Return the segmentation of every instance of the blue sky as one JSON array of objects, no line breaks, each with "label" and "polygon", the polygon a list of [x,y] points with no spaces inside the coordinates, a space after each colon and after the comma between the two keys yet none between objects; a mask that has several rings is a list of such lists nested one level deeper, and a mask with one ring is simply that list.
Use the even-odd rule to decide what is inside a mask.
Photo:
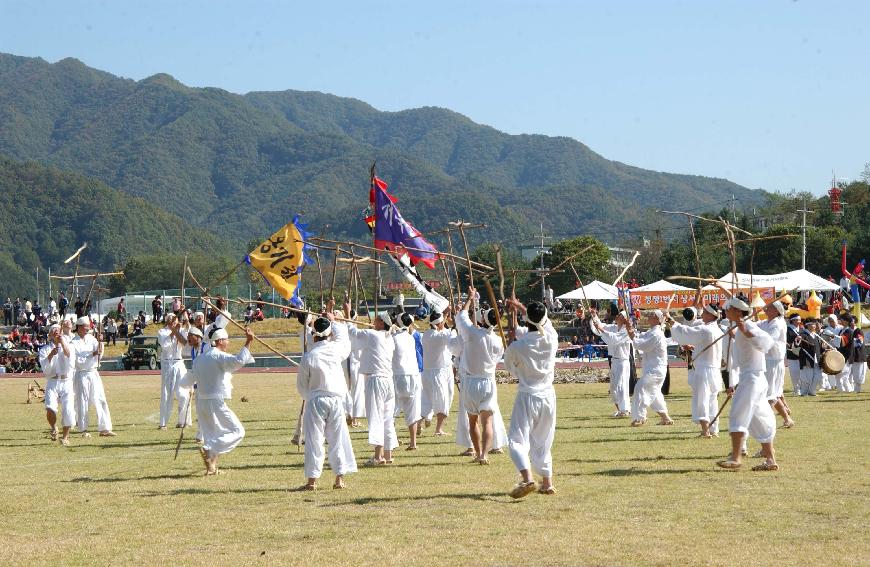
[{"label": "blue sky", "polygon": [[405,2],[306,2],[22,1],[0,0],[0,51],[55,61],[72,56],[91,66],[137,80],[163,71],[192,86],[214,86],[240,93],[256,90],[316,90],[360,99],[383,111],[441,105],[508,133],[535,133],[576,138],[607,158],[650,169],[727,178],[747,186],[783,191],[826,191],[834,170],[839,178],[857,179],[870,155],[870,2],[773,0],[713,2],[671,1]]}]

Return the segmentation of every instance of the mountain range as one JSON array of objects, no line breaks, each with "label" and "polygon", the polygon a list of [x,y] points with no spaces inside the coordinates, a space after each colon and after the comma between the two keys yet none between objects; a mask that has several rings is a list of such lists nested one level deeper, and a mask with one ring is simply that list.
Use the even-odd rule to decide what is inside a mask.
[{"label": "mountain range", "polygon": [[[424,232],[443,228],[447,222],[461,218],[489,226],[472,234],[472,245],[488,240],[512,244],[529,238],[543,222],[548,233],[611,235],[650,227],[648,208],[704,209],[734,195],[745,204],[762,201],[765,195],[722,179],[655,172],[608,160],[574,139],[539,135],[509,135],[446,109],[432,107],[382,113],[364,102],[316,92],[253,92],[241,95],[214,88],[191,88],[163,73],[136,82],[94,69],[70,57],[52,64],[42,59],[0,54],[0,154],[15,162],[36,162],[52,169],[40,174],[86,176],[118,202],[118,196],[136,197],[145,201],[130,201],[133,217],[122,222],[145,226],[157,218],[172,225],[195,227],[208,249],[241,254],[251,240],[263,238],[301,211],[313,232],[344,238],[362,238],[368,233],[361,216],[367,204],[369,168],[374,161],[398,201],[404,216]],[[156,223],[162,236],[142,246],[177,251],[189,245]],[[36,166],[19,166],[5,160],[3,184],[16,184],[15,174]],[[80,244],[66,233],[54,238],[60,257]],[[45,268],[57,259],[37,243],[35,262]],[[30,201],[13,202],[27,216],[41,218]],[[109,254],[91,258],[97,268],[119,259]],[[14,258],[8,239],[0,244],[0,253]],[[140,248],[114,248],[121,259]],[[156,209],[167,212],[166,218],[151,212]],[[592,113],[595,109],[565,109]]]}]

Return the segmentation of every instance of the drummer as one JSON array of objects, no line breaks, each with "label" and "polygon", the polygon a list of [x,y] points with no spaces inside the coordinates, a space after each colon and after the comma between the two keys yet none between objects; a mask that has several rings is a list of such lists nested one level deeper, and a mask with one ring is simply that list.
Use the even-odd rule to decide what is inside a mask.
[{"label": "drummer", "polygon": [[801,384],[800,388],[801,396],[815,396],[822,380],[821,362],[823,353],[831,348],[818,336],[818,320],[810,318],[804,321],[804,329],[795,342],[799,349],[799,356]]}]

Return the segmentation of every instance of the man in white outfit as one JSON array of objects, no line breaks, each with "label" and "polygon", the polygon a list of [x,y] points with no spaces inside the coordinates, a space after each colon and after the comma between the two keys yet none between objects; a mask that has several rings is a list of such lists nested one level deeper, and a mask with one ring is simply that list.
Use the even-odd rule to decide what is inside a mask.
[{"label": "man in white outfit", "polygon": [[44,404],[46,409],[46,416],[51,429],[51,440],[56,442],[58,432],[56,422],[60,404],[61,415],[62,435],[60,441],[62,445],[69,446],[69,431],[75,423],[75,407],[73,387],[73,360],[68,339],[62,336],[60,325],[54,324],[50,328],[47,344],[39,350],[39,362],[47,380],[46,384]]},{"label": "man in white outfit", "polygon": [[217,464],[219,456],[228,453],[241,442],[245,434],[244,428],[238,418],[226,404],[225,400],[232,399],[232,373],[246,365],[255,362],[249,350],[254,336],[251,330],[246,328],[246,343],[237,356],[226,353],[229,343],[229,337],[227,331],[221,328],[214,331],[211,336],[214,348],[204,354],[197,356],[192,365],[191,371],[186,373],[179,383],[184,387],[191,388],[197,383],[196,397],[197,415],[200,433],[203,439],[200,451],[205,467],[207,476],[219,474]]},{"label": "man in white outfit", "polygon": [[657,309],[650,312],[647,316],[647,323],[650,328],[644,332],[637,335],[634,328],[628,328],[628,334],[642,357],[642,367],[643,373],[635,385],[631,408],[632,416],[631,425],[637,427],[646,423],[646,411],[648,407],[660,415],[659,425],[673,425],[673,420],[669,417],[667,407],[661,390],[667,371],[667,342],[660,324],[664,321],[664,313]]},{"label": "man in white outfit", "polygon": [[729,416],[729,429],[731,440],[731,454],[728,459],[716,462],[718,466],[727,469],[739,469],[742,465],[742,453],[745,436],[750,435],[761,443],[765,461],[752,469],[757,470],[773,471],[778,470],[773,447],[773,441],[776,431],[776,420],[772,409],[766,400],[768,388],[765,372],[765,355],[773,345],[770,335],[763,331],[753,322],[748,320],[751,310],[748,304],[739,299],[731,297],[726,304],[726,316],[735,328],[735,335],[731,348],[731,372],[739,374],[738,387],[729,387],[729,392],[734,394]]},{"label": "man in white outfit", "polygon": [[722,332],[718,325],[718,309],[712,305],[705,305],[701,311],[700,324],[692,325],[674,323],[671,327],[671,338],[682,345],[692,345],[693,364],[692,395],[691,404],[693,421],[701,426],[700,438],[709,438],[718,435],[718,422],[710,423],[718,410],[718,394],[723,388],[721,373],[722,355]]},{"label": "man in white outfit", "polygon": [[405,415],[405,423],[409,432],[410,439],[406,450],[417,450],[417,436],[420,430],[419,425],[422,420],[421,403],[422,384],[417,362],[416,345],[412,332],[413,317],[409,313],[402,312],[396,318],[396,331],[393,335],[394,347],[393,352],[392,371],[395,395],[396,409]]},{"label": "man in white outfit", "polygon": [[435,436],[446,436],[443,426],[452,404],[454,388],[451,361],[450,340],[456,336],[454,330],[445,328],[445,315],[434,311],[429,316],[430,329],[422,333],[423,357],[423,372],[422,376],[423,390],[430,395],[422,397],[427,404],[422,408],[423,415],[435,414],[436,420]]},{"label": "man in white outfit", "polygon": [[[346,419],[350,427],[361,427],[362,425],[359,420],[366,417],[365,406],[365,383],[363,375],[360,372],[360,361],[362,354],[362,348],[358,340],[350,339],[351,350],[348,358],[344,363],[347,373],[348,393],[346,397],[345,405]],[[351,309],[349,319],[355,320],[356,316],[355,310]],[[349,327],[351,323],[345,325]]]},{"label": "man in white outfit", "polygon": [[98,424],[99,435],[109,437],[116,436],[112,429],[112,423],[108,405],[102,381],[98,371],[99,361],[103,353],[103,343],[89,333],[90,329],[90,319],[86,317],[79,317],[76,322],[76,334],[70,343],[70,347],[75,357],[74,387],[76,403],[75,411],[78,423],[78,428],[84,437],[91,437],[87,430],[88,424],[88,412],[90,403],[95,406]]},{"label": "man in white outfit", "polygon": [[[493,444],[493,414],[498,402],[495,378],[496,366],[504,352],[504,347],[500,339],[493,331],[493,327],[498,324],[494,309],[487,310],[482,317],[483,328],[477,326],[472,322],[468,310],[477,291],[470,285],[467,299],[456,319],[457,330],[463,344],[460,365],[462,403],[468,415],[471,439],[476,455],[474,460],[482,465],[489,464],[487,456]],[[477,425],[479,420],[482,434],[478,434]]]},{"label": "man in white outfit", "polygon": [[187,344],[186,336],[181,330],[180,322],[174,313],[168,313],[165,318],[165,324],[157,333],[158,342],[161,348],[161,384],[160,417],[158,429],[165,430],[172,410],[173,397],[178,398],[178,414],[176,422],[176,428],[180,428],[187,418],[187,413],[186,409],[190,395],[190,389],[180,387],[180,380],[187,372],[183,360],[183,349]]},{"label": "man in white outfit", "polygon": [[594,310],[590,329],[601,338],[607,345],[611,360],[611,370],[610,391],[611,399],[617,409],[612,417],[626,417],[630,415],[629,408],[629,381],[633,346],[627,330],[632,326],[624,311],[617,314],[614,325],[603,325]]},{"label": "man in white outfit", "polygon": [[767,318],[757,326],[769,334],[773,342],[772,346],[765,354],[766,377],[768,382],[767,399],[773,409],[783,417],[783,428],[791,428],[796,424],[790,416],[783,398],[784,394],[785,364],[787,326],[784,319],[785,307],[779,300],[765,305],[764,312]]},{"label": "man in white outfit", "polygon": [[328,443],[328,455],[330,467],[335,475],[333,489],[341,489],[345,487],[343,480],[345,474],[356,472],[357,468],[350,437],[345,419],[344,402],[347,390],[343,366],[350,353],[351,347],[347,324],[335,321],[330,300],[325,317],[315,319],[313,326],[313,346],[303,357],[297,375],[297,389],[305,401],[304,417],[306,436],[304,463],[304,473],[307,481],[302,490],[315,490],[317,481],[321,476],[324,458],[324,442]]},{"label": "man in white outfit", "polygon": [[[558,335],[547,316],[547,311],[543,304],[533,301],[527,308],[514,298],[505,301],[515,313],[522,313],[529,329],[517,326],[517,338],[505,351],[505,365],[507,370],[520,381],[511,416],[509,435],[509,446],[511,458],[521,477],[520,481],[508,494],[514,498],[522,498],[537,489],[541,494],[554,494],[552,457],[551,450],[555,434],[556,398],[553,386],[556,353],[558,348]],[[533,471],[543,478],[539,490],[532,475]]]},{"label": "man in white outfit", "polygon": [[[375,318],[374,329],[360,329],[350,324],[348,329],[351,340],[359,342],[362,352],[360,363],[360,372],[365,376],[365,394],[369,444],[374,447],[374,455],[364,464],[371,466],[389,464],[393,462],[392,452],[398,445],[394,422],[395,394],[392,376],[394,342],[390,330],[392,323],[389,313],[384,311]],[[350,318],[349,307],[345,306],[345,317]]]}]

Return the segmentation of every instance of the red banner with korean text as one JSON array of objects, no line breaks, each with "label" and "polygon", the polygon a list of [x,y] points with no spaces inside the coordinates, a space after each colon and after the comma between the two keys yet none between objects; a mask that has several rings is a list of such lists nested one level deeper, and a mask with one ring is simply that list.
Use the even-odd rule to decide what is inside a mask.
[{"label": "red banner with korean text", "polygon": [[[671,297],[671,292],[658,292],[630,291],[633,308],[642,309],[665,309]],[[694,304],[696,290],[677,291],[671,303],[671,309],[681,309]],[[766,303],[776,299],[775,291],[773,287],[753,288],[751,297],[749,287],[739,288],[734,293],[741,292],[752,300],[757,292]],[[702,297],[706,304],[724,304],[728,297],[722,290],[702,290]]]}]

